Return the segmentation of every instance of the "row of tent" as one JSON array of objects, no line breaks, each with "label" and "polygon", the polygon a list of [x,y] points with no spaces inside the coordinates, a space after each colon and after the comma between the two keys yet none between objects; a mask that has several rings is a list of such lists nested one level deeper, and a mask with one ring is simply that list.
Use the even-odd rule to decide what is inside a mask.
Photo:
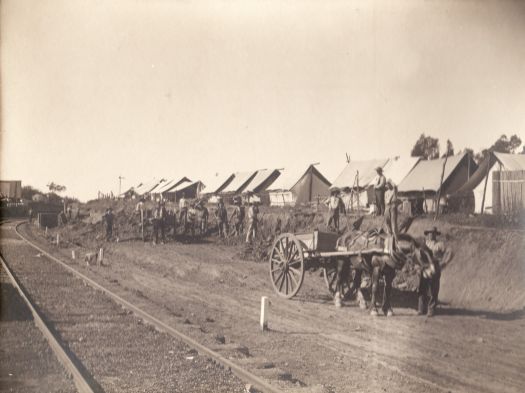
[{"label": "row of tent", "polygon": [[216,174],[205,181],[192,181],[186,177],[170,179],[160,179],[141,184],[126,191],[122,196],[151,196],[176,201],[183,195],[188,198],[243,195],[255,195],[265,204],[280,206],[303,204],[314,202],[318,203],[328,197],[332,188],[336,187],[343,190],[345,203],[350,207],[363,207],[373,203],[372,184],[377,174],[376,167],[382,168],[385,177],[398,186],[398,195],[403,199],[424,202],[428,210],[434,210],[436,195],[459,196],[465,195],[474,196],[476,212],[481,212],[482,202],[484,212],[491,212],[492,194],[485,185],[487,181],[492,184],[492,172],[497,171],[525,170],[525,155],[493,153],[478,166],[469,154],[463,153],[453,156],[432,160],[425,160],[415,157],[402,157],[357,161],[350,161],[332,182],[324,175],[322,167],[317,164],[306,165],[301,168],[267,169],[245,172],[238,172],[224,176]]}]

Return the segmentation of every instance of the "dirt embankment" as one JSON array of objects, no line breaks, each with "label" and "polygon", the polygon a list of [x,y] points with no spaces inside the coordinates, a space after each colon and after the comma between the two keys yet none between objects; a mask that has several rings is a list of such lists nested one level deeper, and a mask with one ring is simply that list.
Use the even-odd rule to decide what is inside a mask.
[{"label": "dirt embankment", "polygon": [[[453,249],[454,258],[443,270],[441,284],[440,300],[451,306],[478,310],[505,311],[525,308],[525,245],[524,241],[525,231],[477,227],[465,227],[442,220],[434,221],[430,218],[416,218],[408,231],[417,238],[422,239],[424,230],[436,226],[442,233],[440,239]],[[327,212],[322,208],[306,208],[288,209],[262,207],[259,238],[255,245],[248,247],[244,245],[242,237],[232,237],[225,240],[216,238],[216,225],[214,217],[214,207],[210,205],[210,241],[239,248],[238,254],[241,258],[259,261],[265,260],[267,248],[276,234],[284,232],[307,232],[315,229],[326,230]],[[101,222],[101,216],[106,207],[112,206],[116,215],[115,224],[115,232],[122,241],[139,239],[140,221],[133,202],[95,201],[81,207],[80,211],[85,215],[83,221],[75,220],[65,228],[59,229],[69,241],[96,249],[104,244],[103,226]],[[383,222],[382,218],[365,217],[360,229],[367,229],[381,226]],[[356,216],[341,217],[341,227],[351,226],[357,218]],[[146,236],[151,232],[150,226],[146,226]],[[175,210],[175,206],[168,205],[168,210]],[[413,289],[416,285],[408,285]],[[151,202],[148,207],[154,207]]]}]

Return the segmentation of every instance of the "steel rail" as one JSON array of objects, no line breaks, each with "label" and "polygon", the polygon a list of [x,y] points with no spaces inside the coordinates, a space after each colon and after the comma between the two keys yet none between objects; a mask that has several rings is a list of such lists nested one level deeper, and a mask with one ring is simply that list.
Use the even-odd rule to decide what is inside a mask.
[{"label": "steel rail", "polygon": [[257,389],[264,393],[283,393],[283,391],[271,385],[267,382],[239,366],[223,356],[199,343],[188,336],[172,327],[141,309],[78,271],[32,242],[25,237],[19,232],[18,227],[26,222],[21,222],[15,226],[15,231],[19,237],[29,245],[60,265],[73,274],[94,288],[100,290],[120,305],[132,311],[143,319],[160,330],[165,332],[178,339],[182,340],[186,344],[231,370],[234,374],[242,380],[252,385]]},{"label": "steel rail", "polygon": [[3,268],[9,277],[13,285],[17,290],[31,312],[36,326],[37,326],[49,344],[50,347],[59,361],[64,367],[68,373],[72,376],[74,383],[79,393],[95,393],[88,381],[84,377],[71,358],[64,349],[43,319],[28,297],[25,293],[20,284],[13,274],[4,258],[0,254],[0,261]]}]

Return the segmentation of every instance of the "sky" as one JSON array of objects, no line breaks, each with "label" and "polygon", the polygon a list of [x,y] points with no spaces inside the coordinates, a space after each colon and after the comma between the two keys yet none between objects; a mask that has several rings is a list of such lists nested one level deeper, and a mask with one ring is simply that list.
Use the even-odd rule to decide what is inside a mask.
[{"label": "sky", "polygon": [[491,145],[502,134],[517,134],[525,140],[525,1],[302,1],[48,0],[1,0],[1,179],[18,180],[44,190],[50,181],[67,186],[67,194],[85,200],[97,197],[97,191],[118,193],[120,175],[123,190],[154,177],[183,177],[205,181],[214,175],[267,168],[283,168],[320,162],[329,180],[333,180],[346,164],[346,153],[354,160],[410,155],[411,148],[421,133],[439,138],[442,150],[449,138],[457,151],[468,146],[478,151]]}]

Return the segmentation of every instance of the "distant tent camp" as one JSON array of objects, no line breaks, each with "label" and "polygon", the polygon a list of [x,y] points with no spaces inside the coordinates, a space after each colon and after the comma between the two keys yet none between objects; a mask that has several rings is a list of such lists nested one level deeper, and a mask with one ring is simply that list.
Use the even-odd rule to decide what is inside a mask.
[{"label": "distant tent camp", "polygon": [[280,175],[280,171],[276,169],[264,169],[257,171],[256,175],[249,183],[244,189],[243,192],[248,192],[256,194],[265,191]]},{"label": "distant tent camp", "polygon": [[473,210],[477,213],[494,213],[494,192],[500,188],[493,189],[494,180],[493,175],[495,171],[525,171],[525,155],[519,154],[509,154],[492,152],[479,166],[476,171],[465,184],[458,189],[454,195],[455,198],[462,198],[474,196]]},{"label": "distant tent camp", "polygon": [[419,200],[422,206],[416,206],[416,210],[422,210],[424,202],[427,211],[435,211],[435,198],[441,187],[441,192],[443,196],[450,195],[454,193],[468,181],[477,168],[477,165],[469,154],[464,153],[453,156],[449,156],[446,161],[442,185],[440,184],[445,158],[430,160],[420,160],[413,169],[401,182],[398,186],[399,196],[405,199]]},{"label": "distant tent camp", "polygon": [[223,194],[237,194],[242,193],[249,183],[254,179],[258,171],[253,171],[249,172],[240,172],[234,173],[234,177],[226,187],[220,191]]},{"label": "distant tent camp", "polygon": [[154,179],[148,182],[142,183],[141,183],[136,187],[133,188],[133,194],[139,196],[143,196],[147,194],[153,189],[159,185],[160,183],[165,181],[165,179]]},{"label": "distant tent camp", "polygon": [[184,198],[193,199],[198,197],[203,186],[203,183],[200,181],[192,182],[188,180],[183,182],[171,189],[162,193],[162,199],[167,200],[174,202],[178,201],[184,194]]},{"label": "distant tent camp", "polygon": [[201,192],[202,195],[214,195],[219,193],[225,188],[229,185],[234,178],[234,173],[227,176],[221,175],[217,173],[213,176],[207,179],[203,180],[203,188]]},{"label": "distant tent camp", "polygon": [[285,168],[273,184],[267,188],[269,195],[270,205],[275,206],[293,206],[297,204],[301,204],[319,201],[329,196],[330,183],[314,165],[309,165],[306,170],[302,169],[301,171]]},{"label": "distant tent camp", "polygon": [[157,196],[163,195],[164,193],[169,192],[169,191],[183,183],[187,183],[192,181],[186,177],[181,177],[183,178],[174,178],[161,183],[156,187],[150,191],[151,194]]}]

